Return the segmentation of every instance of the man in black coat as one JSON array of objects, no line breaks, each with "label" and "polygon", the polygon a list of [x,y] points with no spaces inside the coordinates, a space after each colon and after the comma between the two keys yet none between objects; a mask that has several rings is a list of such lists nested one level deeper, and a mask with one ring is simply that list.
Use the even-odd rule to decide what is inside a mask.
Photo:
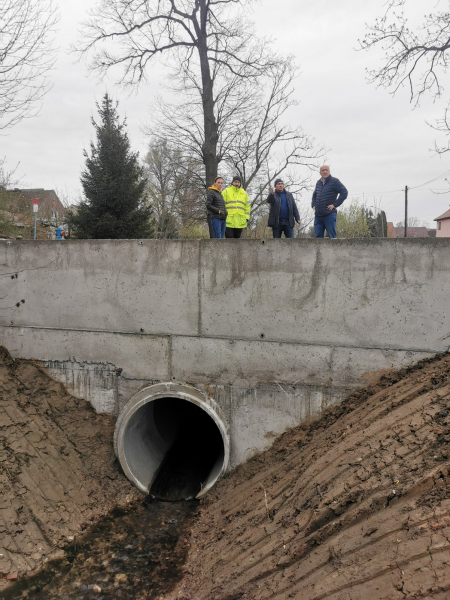
[{"label": "man in black coat", "polygon": [[336,208],[341,205],[348,196],[348,192],[344,185],[336,178],[331,176],[329,166],[325,165],[320,168],[321,179],[318,180],[312,198],[312,207],[315,212],[314,230],[316,238],[323,238],[326,229],[329,238],[336,238],[336,228],[337,212]]},{"label": "man in black coat", "polygon": [[268,226],[273,228],[273,238],[281,238],[283,232],[287,238],[294,238],[294,228],[295,220],[300,226],[300,219],[299,212],[292,194],[284,189],[284,184],[281,178],[275,181],[275,191],[272,187],[266,202],[270,205],[270,210],[268,222]]}]

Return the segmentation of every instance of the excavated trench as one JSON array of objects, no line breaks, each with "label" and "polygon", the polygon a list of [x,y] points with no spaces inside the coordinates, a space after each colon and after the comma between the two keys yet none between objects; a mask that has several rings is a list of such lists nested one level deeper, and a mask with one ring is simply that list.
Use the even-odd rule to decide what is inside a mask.
[{"label": "excavated trench", "polygon": [[[215,487],[205,501],[159,502],[149,497],[144,500],[122,475],[110,444],[115,421],[108,415],[95,414],[87,402],[72,397],[36,363],[12,359],[0,345],[0,488],[3,492],[0,537],[0,597],[9,600],[147,600],[188,598],[198,600],[255,600],[297,598],[312,600],[429,598],[447,600],[450,589],[450,355],[424,361],[411,368],[385,374],[369,388],[360,390],[329,410],[319,420],[296,427],[277,439],[268,451],[251,459]],[[144,389],[124,407],[115,430],[115,450],[130,481],[158,496],[202,496],[228,467],[229,443],[222,414],[213,401],[189,386],[164,384]],[[185,460],[181,475],[176,471]]]},{"label": "excavated trench", "polygon": [[115,437],[115,450],[125,474],[137,488],[159,499],[173,501],[200,498],[210,489],[228,467],[229,444],[225,426],[219,408],[194,388],[171,384],[161,384],[144,389],[131,399],[124,408],[117,422]]},{"label": "excavated trench", "polygon": [[181,577],[189,546],[189,531],[195,521],[199,502],[159,502],[148,497],[132,503],[124,508],[115,508],[85,533],[77,536],[64,547],[64,553],[61,558],[48,562],[41,571],[28,577],[22,577],[12,586],[0,591],[0,599],[5,600],[78,600],[155,600],[170,591]]},{"label": "excavated trench", "polygon": [[[143,390],[125,406],[117,423],[111,415],[97,414],[87,402],[73,397],[37,363],[15,359],[0,345],[0,583],[0,599],[17,600],[33,597],[37,600],[84,600],[99,599],[148,600],[157,598],[171,589],[180,577],[189,547],[189,535],[200,501],[184,499],[202,496],[228,466],[229,442],[222,414],[213,401],[190,386],[177,386],[170,383]],[[114,435],[117,454],[129,479],[142,490],[152,492],[144,498],[122,474],[111,444]],[[172,500],[183,498],[181,502],[156,501],[152,496]]]}]

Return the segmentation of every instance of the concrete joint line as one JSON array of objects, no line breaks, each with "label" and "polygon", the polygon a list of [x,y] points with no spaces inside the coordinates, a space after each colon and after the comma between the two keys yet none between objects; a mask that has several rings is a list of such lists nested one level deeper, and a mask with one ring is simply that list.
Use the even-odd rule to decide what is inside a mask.
[{"label": "concrete joint line", "polygon": [[391,346],[378,346],[343,344],[330,343],[319,341],[296,341],[262,338],[245,338],[226,336],[193,335],[187,334],[149,333],[140,333],[139,331],[101,330],[93,329],[63,328],[22,325],[12,325],[0,324],[0,327],[4,327],[8,329],[26,329],[35,330],[83,333],[94,333],[144,337],[169,339],[180,338],[195,338],[209,340],[235,341],[248,343],[277,344],[308,347],[315,346],[336,349],[344,348],[352,350],[375,350],[401,352],[425,353],[434,354],[450,351],[450,347],[446,348],[418,348]]}]

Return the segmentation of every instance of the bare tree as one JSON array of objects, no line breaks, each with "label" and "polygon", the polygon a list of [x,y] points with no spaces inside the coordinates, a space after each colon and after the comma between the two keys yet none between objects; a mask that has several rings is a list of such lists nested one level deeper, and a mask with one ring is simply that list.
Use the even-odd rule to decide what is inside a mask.
[{"label": "bare tree", "polygon": [[324,147],[315,145],[314,140],[299,127],[292,127],[286,119],[288,110],[298,104],[293,98],[293,82],[297,75],[297,69],[289,56],[286,60],[280,60],[266,69],[264,76],[250,82],[251,93],[245,111],[242,108],[237,116],[237,123],[230,126],[226,123],[224,136],[229,142],[223,148],[223,159],[233,174],[237,173],[241,176],[244,186],[252,192],[252,214],[256,217],[262,207],[267,208],[265,203],[268,190],[272,182],[281,175],[292,192],[298,194],[309,189],[311,170],[318,168],[317,160],[324,155]]},{"label": "bare tree", "polygon": [[[224,73],[215,73],[216,88],[215,117],[218,129],[217,159],[219,173],[227,179],[239,173],[245,189],[249,192],[252,205],[252,224],[268,211],[265,201],[270,184],[279,174],[284,177],[292,192],[300,193],[308,188],[311,168],[316,168],[318,158],[323,155],[323,149],[315,145],[313,140],[299,127],[289,126],[288,111],[298,103],[293,99],[293,82],[297,75],[297,69],[290,56],[285,59],[278,58],[255,77],[245,79]],[[189,81],[189,74],[185,73],[183,84],[184,90],[181,102],[169,103],[161,99],[152,111],[152,120],[145,130],[153,138],[158,138],[160,144],[168,143],[171,148],[177,148],[181,156],[185,155],[201,161],[204,138],[202,123],[202,106],[196,93],[195,82]],[[201,178],[201,172],[197,171],[196,185],[204,188],[206,181]]]},{"label": "bare tree", "polygon": [[49,74],[55,62],[53,50],[53,32],[59,17],[53,5],[53,0],[3,0],[0,4],[0,130],[14,125],[24,118],[34,116],[39,110],[41,100],[49,88]]},{"label": "bare tree", "polygon": [[390,0],[384,15],[378,18],[372,26],[368,27],[368,32],[365,37],[360,43],[363,49],[368,49],[379,45],[383,48],[385,55],[385,61],[380,69],[369,71],[372,82],[384,87],[391,88],[394,94],[401,87],[405,85],[409,86],[411,101],[419,101],[424,92],[430,92],[437,96],[442,94],[443,89],[439,79],[439,71],[445,72],[450,63],[450,11],[439,11],[424,16],[422,24],[414,31],[409,28],[407,18],[404,11],[408,0]]},{"label": "bare tree", "polygon": [[[444,115],[442,119],[438,119],[434,124],[427,123],[435,130],[444,133],[448,137],[450,137],[450,101],[444,110]],[[434,145],[434,149],[437,154],[443,154],[450,151],[450,141],[443,145],[439,143],[435,139]]]},{"label": "bare tree", "polygon": [[0,189],[5,189],[10,188],[19,184],[20,179],[16,179],[16,172],[18,168],[19,164],[18,164],[12,169],[6,167],[6,157],[2,157],[4,158],[0,158]]},{"label": "bare tree", "polygon": [[252,27],[239,7],[244,4],[247,9],[249,4],[243,0],[127,0],[103,0],[91,11],[89,20],[84,24],[81,51],[91,56],[91,69],[102,75],[112,67],[117,66],[122,67],[121,82],[126,85],[138,84],[146,79],[149,62],[157,55],[165,56],[173,78],[188,79],[198,92],[201,101],[203,137],[201,156],[205,168],[206,180],[209,185],[217,174],[219,133],[215,109],[217,98],[215,87],[217,77],[225,71],[233,77],[245,79],[255,76],[271,62],[266,42],[255,37]]},{"label": "bare tree", "polygon": [[[407,226],[408,228],[417,227],[429,227],[429,223],[425,220],[418,217],[412,216],[413,217],[408,217]],[[397,222],[395,226],[398,227],[404,227],[405,223],[404,220]]]},{"label": "bare tree", "polygon": [[155,138],[150,143],[148,152],[144,161],[144,166],[148,182],[147,190],[149,202],[153,208],[158,230],[158,237],[175,237],[176,233],[191,225],[204,221],[205,217],[204,204],[204,185],[199,173],[201,169],[198,158],[184,153],[168,144],[167,140]]},{"label": "bare tree", "polygon": [[[373,25],[369,27],[366,36],[360,43],[361,49],[368,49],[381,45],[385,58],[381,68],[369,71],[370,82],[392,90],[393,95],[402,87],[408,86],[410,94],[410,100],[417,105],[424,94],[430,93],[435,99],[443,95],[442,75],[446,73],[450,63],[450,17],[449,2],[446,10],[433,12],[424,16],[421,25],[415,29],[411,29],[405,13],[409,0],[389,0],[385,14],[377,19]],[[431,126],[435,129],[450,135],[450,103],[445,110],[444,117]],[[435,150],[439,153],[449,152],[450,143],[442,147],[435,142]]]}]

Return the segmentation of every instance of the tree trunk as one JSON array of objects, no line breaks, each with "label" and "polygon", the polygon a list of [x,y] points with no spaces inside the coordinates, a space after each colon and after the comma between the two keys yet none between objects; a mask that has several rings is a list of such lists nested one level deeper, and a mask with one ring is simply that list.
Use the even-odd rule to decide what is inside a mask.
[{"label": "tree trunk", "polygon": [[[202,148],[203,161],[205,168],[206,183],[207,187],[212,185],[218,174],[217,146],[218,142],[218,128],[214,113],[214,105],[213,84],[208,57],[208,44],[206,27],[208,11],[206,0],[201,0],[200,5],[200,24],[197,32],[198,36],[198,50],[200,63],[202,82],[202,99],[204,122],[204,142]],[[210,220],[208,218],[210,237],[214,237]]]}]

